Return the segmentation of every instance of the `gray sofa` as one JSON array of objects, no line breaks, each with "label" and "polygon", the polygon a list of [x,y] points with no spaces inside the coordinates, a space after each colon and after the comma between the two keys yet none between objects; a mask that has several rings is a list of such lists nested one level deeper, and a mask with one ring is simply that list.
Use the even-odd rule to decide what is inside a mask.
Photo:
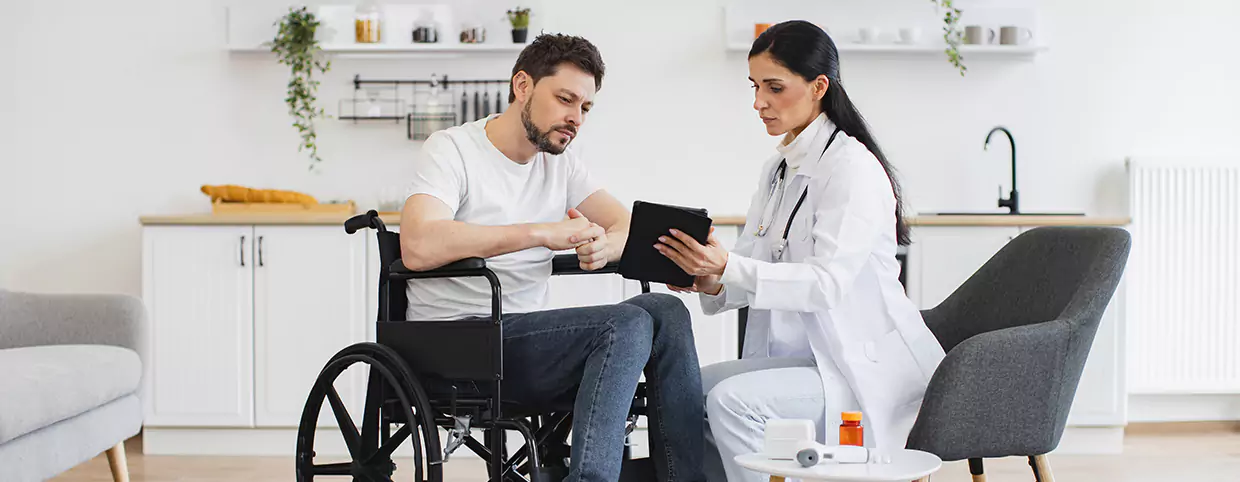
[{"label": "gray sofa", "polygon": [[146,322],[145,308],[137,298],[115,295],[63,295],[22,293],[0,290],[0,480],[8,482],[46,480],[106,451],[115,481],[128,481],[123,442],[141,431],[143,410],[138,393],[143,370],[139,353]]}]

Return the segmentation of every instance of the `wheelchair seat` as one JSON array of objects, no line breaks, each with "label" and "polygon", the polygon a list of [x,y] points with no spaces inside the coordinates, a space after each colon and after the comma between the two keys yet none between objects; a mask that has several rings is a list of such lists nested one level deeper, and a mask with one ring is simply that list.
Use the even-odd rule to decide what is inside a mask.
[{"label": "wheelchair seat", "polygon": [[[463,446],[487,461],[491,482],[556,482],[567,474],[573,399],[530,406],[503,399],[502,301],[500,281],[481,258],[464,259],[429,271],[411,271],[401,262],[399,233],[388,230],[375,210],[346,220],[344,226],[349,235],[367,227],[376,230],[380,259],[376,343],[357,343],[344,348],[325,364],[309,394],[298,431],[296,454],[297,481],[302,482],[325,476],[347,476],[357,480],[390,480],[396,469],[393,457],[407,441],[412,441],[414,480],[436,482],[443,481],[443,463],[455,448]],[[491,286],[491,313],[489,317],[444,321],[406,321],[408,279],[484,277]],[[316,432],[324,402],[330,407],[350,458],[349,462],[319,463],[329,458],[315,453]],[[359,413],[351,413],[335,388],[336,380],[360,363],[366,376],[365,402]],[[581,270],[575,255],[560,255],[553,258],[553,276],[617,273],[616,263],[595,271]],[[653,480],[653,467],[647,459],[632,461],[626,444],[621,480]],[[639,385],[629,414],[630,432],[639,416],[646,415],[645,386]],[[525,444],[512,455],[506,452],[505,430],[518,431]],[[470,428],[484,431],[484,441],[476,440]],[[441,444],[439,429],[448,431],[447,446]],[[642,282],[642,292],[649,292],[649,284]]]}]

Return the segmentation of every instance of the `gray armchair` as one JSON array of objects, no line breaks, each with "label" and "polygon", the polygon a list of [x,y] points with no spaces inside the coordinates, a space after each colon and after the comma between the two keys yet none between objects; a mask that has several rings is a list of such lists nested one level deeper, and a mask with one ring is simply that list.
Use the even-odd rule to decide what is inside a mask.
[{"label": "gray armchair", "polygon": [[128,481],[123,442],[141,431],[143,409],[138,395],[143,368],[139,353],[146,324],[146,309],[137,298],[114,295],[61,295],[17,293],[0,289],[0,403],[0,481],[34,481],[47,479],[107,451],[115,481]]},{"label": "gray armchair", "polygon": [[1093,227],[1040,227],[1023,233],[1007,244],[939,306],[923,312],[924,319],[948,354],[932,377],[918,417],[908,439],[908,447],[933,453],[946,460],[968,459],[975,480],[984,480],[983,457],[1028,456],[1037,481],[1053,481],[1046,454],[1058,446],[1090,348],[1101,318],[1118,285],[1126,263],[1131,241],[1127,231],[1117,228]]}]

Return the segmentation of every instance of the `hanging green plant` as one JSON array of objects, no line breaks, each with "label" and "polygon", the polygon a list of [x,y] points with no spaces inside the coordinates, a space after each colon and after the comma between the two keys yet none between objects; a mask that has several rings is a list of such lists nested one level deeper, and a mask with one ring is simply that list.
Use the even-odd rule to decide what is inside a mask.
[{"label": "hanging green plant", "polygon": [[944,18],[943,37],[947,45],[945,51],[950,61],[959,71],[961,76],[965,75],[967,69],[959,52],[959,46],[962,42],[963,34],[958,25],[962,10],[953,6],[953,0],[930,0],[944,12]]},{"label": "hanging green plant", "polygon": [[320,117],[326,117],[323,110],[315,106],[316,100],[316,92],[319,82],[313,78],[314,72],[325,73],[330,69],[330,61],[322,60],[322,52],[315,35],[320,23],[314,14],[307,11],[306,7],[295,8],[290,7],[289,12],[276,23],[278,27],[277,35],[269,44],[271,51],[278,55],[278,63],[290,66],[290,76],[287,88],[286,102],[289,114],[294,119],[293,126],[298,129],[302,140],[298,148],[299,152],[309,150],[309,156],[312,162],[309,168],[312,171],[321,160],[317,153],[317,140],[314,121]]}]

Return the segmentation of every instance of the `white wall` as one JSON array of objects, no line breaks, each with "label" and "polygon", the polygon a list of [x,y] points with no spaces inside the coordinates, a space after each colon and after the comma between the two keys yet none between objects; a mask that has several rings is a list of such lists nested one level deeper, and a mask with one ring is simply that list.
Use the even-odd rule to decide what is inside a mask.
[{"label": "white wall", "polygon": [[[323,172],[309,175],[282,103],[286,72],[266,55],[231,55],[224,51],[224,1],[123,0],[110,2],[5,0],[0,17],[0,287],[31,290],[139,293],[139,215],[207,210],[206,198],[196,190],[203,183],[228,183],[303,190],[324,199],[349,197],[370,208],[381,189],[399,183],[419,145],[404,139],[401,127],[324,122],[320,129]],[[1197,0],[1179,2],[1043,0],[1035,3],[1041,10],[1041,35],[1049,39],[1052,49],[1032,61],[968,59],[971,73],[961,79],[943,58],[909,59],[844,57],[843,80],[903,177],[912,210],[989,210],[1006,175],[1006,147],[981,151],[985,132],[998,123],[1012,128],[1020,151],[1022,207],[1026,210],[1071,210],[1113,215],[1124,211],[1122,160],[1126,155],[1236,152],[1231,144],[1240,130],[1240,95],[1226,84],[1240,75],[1235,26],[1240,16],[1240,3]],[[626,203],[638,198],[703,206],[720,215],[744,212],[756,170],[772,144],[753,114],[743,54],[723,51],[723,0],[594,2],[544,0],[536,4],[535,27],[586,35],[600,47],[609,71],[595,111],[578,141],[592,167]],[[506,75],[516,54],[501,54],[477,59],[336,60],[319,94],[333,112],[336,100],[351,93],[351,76]],[[876,2],[764,2],[782,7],[826,5],[859,18]],[[886,12],[931,12],[925,0],[883,0]],[[508,4],[479,0],[474,5],[492,5],[497,19]],[[888,15],[859,21],[882,23]],[[668,175],[651,176],[654,166]],[[494,27],[490,36],[508,35]]]}]

